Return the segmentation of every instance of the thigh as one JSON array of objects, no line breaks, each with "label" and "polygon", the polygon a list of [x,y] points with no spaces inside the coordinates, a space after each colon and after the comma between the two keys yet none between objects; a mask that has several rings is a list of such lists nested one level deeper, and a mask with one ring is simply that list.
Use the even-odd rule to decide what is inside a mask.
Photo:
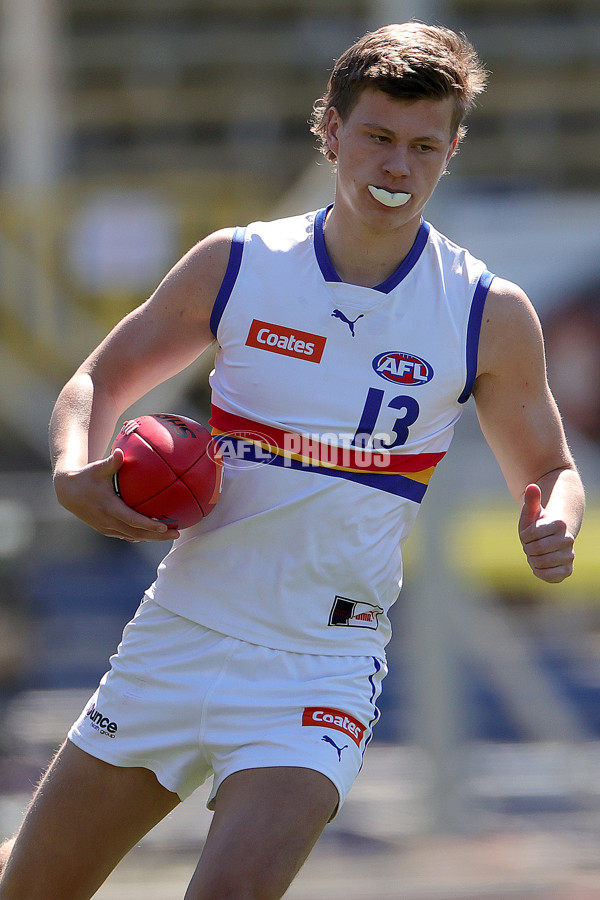
[{"label": "thigh", "polygon": [[179,803],[179,798],[159,784],[154,773],[142,768],[120,768],[91,756],[67,741],[60,750],[41,783],[22,824],[0,883],[0,898],[15,900],[84,900],[91,897],[121,859],[144,835]]},{"label": "thigh", "polygon": [[338,793],[332,782],[321,773],[307,768],[287,767],[274,767],[239,771],[229,776],[220,787],[216,796],[215,812],[203,852],[184,900],[218,900],[243,896],[277,900],[282,897],[309,854],[338,804]]}]

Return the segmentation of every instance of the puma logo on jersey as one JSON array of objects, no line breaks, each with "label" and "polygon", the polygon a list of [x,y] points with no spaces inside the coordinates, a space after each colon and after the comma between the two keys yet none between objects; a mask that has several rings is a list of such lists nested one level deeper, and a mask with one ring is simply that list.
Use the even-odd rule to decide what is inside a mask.
[{"label": "puma logo on jersey", "polygon": [[344,313],[338,309],[335,309],[331,315],[343,321],[349,327],[352,337],[355,337],[355,331],[354,326],[357,321],[365,315],[361,314],[355,319],[353,320],[348,319]]},{"label": "puma logo on jersey", "polygon": [[326,337],[254,319],[252,322],[245,345],[299,359],[320,363],[326,341]]}]

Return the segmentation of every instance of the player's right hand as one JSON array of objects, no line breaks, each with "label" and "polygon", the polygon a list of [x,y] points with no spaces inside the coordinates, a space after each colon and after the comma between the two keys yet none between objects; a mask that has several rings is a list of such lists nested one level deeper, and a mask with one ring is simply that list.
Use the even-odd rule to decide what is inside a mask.
[{"label": "player's right hand", "polygon": [[74,471],[54,472],[54,486],[59,503],[65,508],[87,524],[104,535],[133,542],[173,540],[179,536],[179,532],[156,520],[145,516],[128,507],[114,491],[114,476],[123,463],[123,452],[117,448],[107,458],[94,462]]},{"label": "player's right hand", "polygon": [[574,555],[574,537],[568,530],[566,522],[561,518],[554,518],[542,504],[541,490],[538,484],[532,483],[526,488],[519,523],[519,536],[529,564],[536,577],[548,583],[559,583],[572,574]]}]

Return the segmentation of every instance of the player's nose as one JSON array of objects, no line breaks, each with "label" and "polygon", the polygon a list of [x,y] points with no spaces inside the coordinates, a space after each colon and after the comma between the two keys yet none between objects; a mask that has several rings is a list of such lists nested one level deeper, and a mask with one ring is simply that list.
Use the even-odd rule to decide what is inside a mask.
[{"label": "player's nose", "polygon": [[384,168],[386,173],[395,178],[410,175],[410,168],[407,148],[399,145],[390,146],[390,150],[385,162]]}]

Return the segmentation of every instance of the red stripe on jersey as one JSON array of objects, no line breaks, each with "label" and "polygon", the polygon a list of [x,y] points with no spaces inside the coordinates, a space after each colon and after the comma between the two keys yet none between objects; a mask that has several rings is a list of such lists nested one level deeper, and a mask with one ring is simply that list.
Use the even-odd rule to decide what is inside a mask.
[{"label": "red stripe on jersey", "polygon": [[214,433],[240,438],[259,444],[274,453],[306,461],[307,464],[350,471],[375,472],[383,475],[401,473],[420,481],[428,482],[436,465],[444,456],[445,452],[413,454],[390,453],[383,450],[366,450],[353,448],[347,445],[337,446],[320,441],[315,436],[291,432],[245,418],[225,411],[213,404],[210,422]]}]

